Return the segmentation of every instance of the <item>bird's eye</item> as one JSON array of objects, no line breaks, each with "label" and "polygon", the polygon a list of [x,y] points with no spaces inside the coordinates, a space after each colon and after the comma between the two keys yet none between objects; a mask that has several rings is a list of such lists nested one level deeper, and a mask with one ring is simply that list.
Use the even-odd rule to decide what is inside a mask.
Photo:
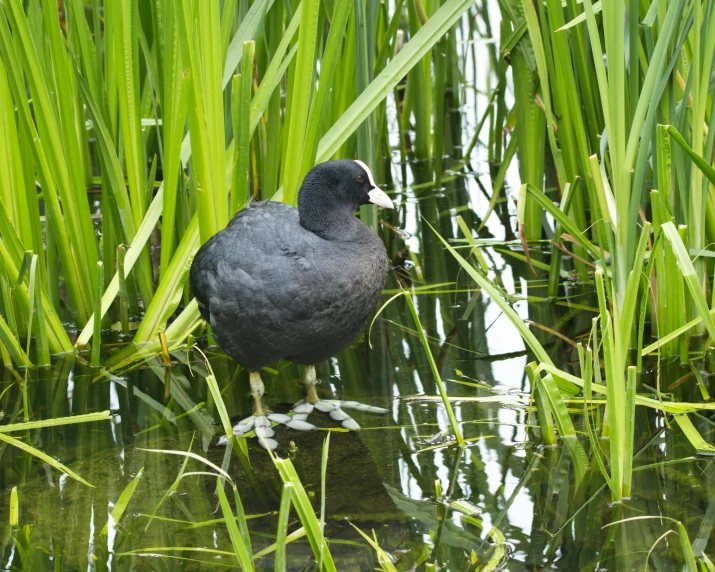
[{"label": "bird's eye", "polygon": [[362,176],[358,176],[357,178],[356,176],[356,181],[359,183],[363,183],[364,181],[363,182],[363,178]]}]

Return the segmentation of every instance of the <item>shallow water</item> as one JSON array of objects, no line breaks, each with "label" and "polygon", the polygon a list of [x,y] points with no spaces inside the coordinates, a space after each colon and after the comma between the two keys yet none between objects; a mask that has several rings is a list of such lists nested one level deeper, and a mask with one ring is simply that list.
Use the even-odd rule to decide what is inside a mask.
[{"label": "shallow water", "polygon": [[[449,422],[405,300],[399,297],[387,306],[368,333],[340,355],[318,367],[320,396],[357,400],[389,409],[388,415],[354,414],[364,429],[358,433],[332,431],[326,485],[326,533],[338,570],[374,570],[378,565],[375,553],[350,524],[372,534],[401,570],[423,570],[428,562],[443,570],[507,569],[512,570],[641,570],[649,553],[650,568],[672,571],[684,567],[681,545],[672,519],[682,522],[696,554],[713,553],[712,527],[715,520],[715,469],[710,458],[698,458],[681,432],[652,411],[637,409],[635,498],[615,506],[596,466],[576,491],[569,455],[564,447],[541,448],[535,419],[526,407],[528,387],[523,368],[531,359],[516,331],[488,297],[475,288],[424,221],[433,225],[445,239],[459,239],[458,215],[475,231],[488,207],[492,174],[478,147],[471,159],[476,172],[464,167],[457,158],[486,102],[466,89],[461,107],[451,110],[445,134],[447,160],[443,188],[434,189],[425,162],[399,163],[399,152],[387,167],[394,177],[395,213],[380,212],[379,230],[392,257],[409,244],[414,257],[405,269],[418,311],[468,445],[461,453],[447,437]],[[216,443],[222,429],[205,381],[207,371],[198,352],[174,351],[169,373],[157,357],[109,376],[87,366],[84,358],[57,358],[51,368],[31,372],[28,391],[32,420],[110,410],[112,420],[31,431],[20,438],[67,465],[95,487],[84,486],[10,445],[0,444],[0,560],[6,569],[54,570],[214,570],[234,567],[234,560],[199,549],[232,550],[215,493],[215,479],[201,475],[184,477],[175,492],[167,495],[180,472],[183,458],[146,449],[192,451],[225,468],[238,486],[251,529],[255,553],[274,542],[281,482],[267,454],[249,438],[250,471]],[[502,200],[479,237],[496,241],[483,252],[495,270],[491,274],[508,292],[531,300],[513,304],[522,316],[576,340],[589,332],[592,314],[569,304],[594,305],[592,287],[565,278],[562,299],[544,301],[546,284],[515,256],[513,205]],[[327,431],[304,433],[278,428],[279,455],[292,457],[304,484],[319,511],[321,450]],[[203,337],[198,342],[208,354],[232,422],[252,413],[247,374]],[[267,404],[275,411],[287,411],[302,395],[299,368],[285,362],[264,375]],[[21,395],[19,381],[6,370],[0,388],[4,422],[20,420]],[[542,329],[533,328],[558,366],[568,371],[578,358],[570,345]],[[288,545],[291,570],[313,570],[314,562],[308,542],[302,539]],[[108,517],[125,487],[142,470],[142,476],[125,514],[117,524]],[[10,489],[18,488],[21,530],[8,527]],[[107,359],[127,342],[114,332],[105,332],[103,351]],[[691,370],[663,363],[662,382],[666,387]],[[713,421],[694,414],[693,421],[707,441],[713,441]],[[391,273],[383,301],[400,292],[396,272]],[[314,412],[310,420],[324,427],[337,429],[326,415]],[[675,388],[681,399],[691,399],[692,383]],[[263,570],[274,567],[271,554],[256,561]],[[705,363],[696,365],[709,385],[711,376]],[[643,391],[654,384],[652,372],[643,377]],[[186,471],[203,471],[205,467],[191,460]],[[517,189],[514,165],[507,180]],[[473,78],[481,90],[485,77]],[[654,517],[619,523],[631,517]]]},{"label": "shallow water", "polygon": [[[358,433],[332,432],[326,488],[326,533],[339,570],[372,570],[377,564],[375,553],[350,525],[374,534],[400,570],[421,569],[424,562],[433,562],[445,570],[465,570],[490,563],[516,570],[632,569],[642,567],[649,549],[674,525],[663,516],[683,522],[696,551],[712,551],[711,530],[715,515],[712,459],[693,457],[693,450],[678,429],[664,429],[662,417],[638,408],[636,496],[624,505],[610,505],[610,496],[596,468],[576,492],[568,454],[563,447],[540,448],[536,423],[525,406],[528,388],[523,369],[529,358],[517,333],[489,299],[474,288],[417,215],[425,215],[447,237],[456,236],[453,205],[466,204],[473,177],[459,177],[440,192],[407,190],[396,195],[399,206],[390,226],[410,230],[408,241],[420,264],[408,269],[420,318],[432,342],[434,354],[469,446],[462,452],[438,434],[450,426],[404,298],[396,298],[376,320],[369,335],[358,339],[350,349],[318,368],[320,395],[358,400],[390,409],[387,415],[354,414],[364,429]],[[72,468],[96,488],[81,485],[11,446],[2,445],[0,559],[10,569],[83,569],[211,570],[232,566],[232,557],[203,553],[190,548],[232,549],[217,506],[214,478],[198,475],[183,478],[176,492],[159,504],[178,476],[183,459],[145,449],[193,451],[222,466],[226,450],[215,443],[221,427],[204,380],[207,372],[198,352],[174,351],[168,398],[164,398],[166,371],[158,357],[109,377],[75,359],[59,359],[51,369],[30,372],[31,417],[37,419],[111,410],[112,420],[31,431],[23,439]],[[250,439],[250,473],[231,454],[227,470],[239,487],[257,551],[273,543],[280,491],[279,479],[267,454]],[[321,448],[326,431],[304,433],[278,428],[279,455],[290,455],[319,510]],[[247,374],[202,337],[232,421],[251,413]],[[576,338],[590,328],[590,314],[550,302],[515,304],[523,316]],[[274,372],[263,372],[269,406],[283,412],[302,396],[299,368],[283,362]],[[532,278],[529,268],[500,249],[486,249],[498,268],[498,277],[512,293],[538,296],[543,283]],[[673,570],[684,566],[679,540],[673,533],[656,545],[649,562],[659,570]],[[121,522],[102,530],[123,488],[142,470],[142,477]],[[1,390],[5,421],[20,413],[20,385],[6,372]],[[576,356],[567,343],[536,329],[558,366],[568,369]],[[312,569],[313,554],[304,538],[288,546],[292,570]],[[18,486],[21,524],[33,524],[11,536],[8,521],[9,490]],[[590,287],[570,282],[567,301],[593,304]],[[385,225],[380,228],[392,255],[403,247],[405,239]],[[115,333],[106,333],[106,357],[124,345]],[[682,375],[679,366],[664,364],[663,380],[676,380]],[[706,439],[712,439],[712,422],[703,416],[697,424]],[[315,412],[310,419],[324,427],[337,426],[326,415]],[[386,302],[399,289],[393,272],[383,298]],[[605,526],[634,516],[657,517]],[[272,570],[271,555],[256,562]],[[158,547],[185,547],[175,552],[158,551]],[[187,471],[206,469],[190,461]],[[435,482],[441,483],[442,496],[436,499]]]}]

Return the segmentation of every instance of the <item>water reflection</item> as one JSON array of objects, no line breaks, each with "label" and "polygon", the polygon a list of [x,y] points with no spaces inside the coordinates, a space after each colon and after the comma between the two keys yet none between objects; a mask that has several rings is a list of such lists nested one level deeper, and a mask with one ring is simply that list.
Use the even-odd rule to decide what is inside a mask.
[{"label": "water reflection", "polygon": [[[675,527],[666,517],[682,521],[696,553],[712,552],[711,531],[715,520],[714,469],[709,459],[694,459],[689,444],[677,430],[665,430],[663,419],[651,410],[639,409],[636,450],[640,450],[633,483],[639,496],[624,505],[610,506],[610,496],[596,468],[576,491],[570,459],[564,447],[540,448],[538,429],[520,393],[529,391],[523,368],[531,359],[515,329],[446,252],[425,219],[447,240],[459,239],[458,215],[478,237],[500,241],[485,251],[496,280],[515,296],[545,299],[545,282],[513,255],[513,205],[501,201],[481,231],[477,231],[488,208],[494,174],[487,148],[478,145],[470,160],[475,172],[459,156],[486,104],[487,71],[473,74],[475,88],[448,96],[443,183],[435,190],[426,160],[400,162],[399,151],[383,171],[394,174],[397,210],[379,227],[391,257],[409,245],[414,264],[409,273],[414,300],[469,447],[461,451],[440,436],[450,425],[441,403],[419,398],[437,395],[437,388],[404,300],[399,297],[386,307],[367,336],[318,369],[321,395],[353,399],[389,408],[389,417],[355,413],[364,429],[358,434],[337,431],[332,434],[327,485],[327,536],[339,570],[375,569],[376,555],[348,523],[374,534],[401,570],[422,569],[430,561],[445,570],[472,570],[507,563],[510,570],[628,570],[643,566],[651,547],[650,566],[669,571],[685,564],[677,535],[661,536]],[[56,359],[51,368],[30,372],[29,393],[32,419],[45,419],[110,409],[111,422],[45,428],[22,435],[23,440],[69,466],[95,486],[89,489],[12,446],[0,445],[0,560],[7,569],[116,569],[209,570],[234,566],[231,558],[190,549],[232,550],[219,516],[214,481],[198,474],[177,480],[184,460],[145,449],[194,451],[227,470],[237,482],[254,536],[254,551],[273,543],[281,482],[266,454],[250,441],[250,469],[216,443],[218,416],[204,379],[208,372],[199,354],[188,349],[173,352],[168,396],[164,394],[168,371],[156,357],[109,376],[70,356]],[[320,448],[326,432],[300,433],[278,428],[279,454],[292,456],[308,493],[320,496]],[[231,419],[245,418],[251,409],[247,373],[202,339]],[[590,314],[553,301],[514,304],[521,316],[576,339],[590,327]],[[284,362],[265,375],[267,401],[275,411],[283,411],[302,396],[299,368]],[[20,420],[20,381],[5,370],[0,400],[6,421]],[[559,366],[569,371],[575,358],[567,343],[542,330],[534,329]],[[108,518],[125,486],[142,470],[142,477],[127,511],[118,524]],[[308,543],[298,540],[288,548],[292,568],[311,567],[312,554]],[[479,60],[495,59],[494,44],[469,45],[466,69],[473,69]],[[592,303],[589,287],[569,281],[563,294],[585,306]],[[10,489],[19,490],[21,529],[8,527]],[[700,415],[697,429],[708,439],[713,436],[712,420]],[[115,334],[108,333],[105,348],[110,354],[122,348]],[[388,282],[384,302],[401,287],[394,274]],[[662,518],[606,526],[626,518],[658,515]],[[186,548],[169,553],[158,550],[170,546]],[[506,182],[516,185],[514,166]],[[272,568],[270,554],[258,562]],[[201,465],[189,464],[189,471],[202,471]],[[320,425],[332,426],[326,415]]]},{"label": "water reflection", "polygon": [[[693,460],[687,441],[675,431],[664,431],[660,419],[643,409],[639,418],[641,441],[634,487],[641,495],[623,506],[609,506],[609,493],[597,473],[589,475],[580,490],[575,490],[566,449],[534,447],[528,437],[528,411],[518,407],[505,408],[497,401],[454,403],[470,446],[462,452],[448,443],[423,441],[449,426],[439,403],[394,398],[435,394],[430,371],[413,337],[384,318],[376,327],[373,351],[362,341],[321,369],[321,390],[392,407],[391,419],[359,414],[364,430],[358,434],[333,432],[327,484],[328,535],[339,569],[374,566],[374,555],[348,525],[348,520],[364,530],[374,529],[382,546],[403,564],[432,560],[449,569],[468,569],[473,554],[488,560],[496,542],[507,551],[510,569],[630,569],[640,566],[654,542],[671,527],[665,520],[644,520],[603,528],[610,523],[633,516],[662,515],[682,521],[697,549],[707,550],[715,510],[712,500],[713,467],[709,460]],[[144,451],[148,449],[194,450],[218,465],[224,464],[225,450],[215,445],[212,410],[201,363],[194,354],[190,370],[186,364],[190,354],[176,354],[177,362],[171,369],[171,397],[163,400],[163,367],[156,362],[144,364],[121,377],[96,379],[97,372],[70,360],[60,360],[33,379],[32,415],[35,419],[113,409],[112,422],[42,429],[25,435],[26,441],[64,462],[97,487],[86,487],[10,447],[2,447],[3,514],[7,514],[8,490],[19,486],[21,523],[33,523],[32,529],[12,533],[5,524],[2,534],[2,561],[19,568],[21,561],[32,562],[31,569],[51,568],[53,559],[65,569],[151,567],[155,559],[138,555],[163,546],[204,547],[230,551],[229,539],[217,518],[213,480],[199,476],[183,478],[175,493],[166,495],[179,472],[183,460]],[[256,551],[272,543],[280,482],[265,452],[251,444],[251,474],[232,456],[227,469],[237,482],[255,537]],[[282,455],[291,454],[309,493],[319,495],[321,446],[324,432],[302,433],[281,429],[277,433]],[[246,376],[222,355],[214,354],[210,360],[220,380],[229,414],[237,418],[246,415],[250,406]],[[456,335],[441,366],[446,379],[457,363],[462,376],[513,387],[521,384],[521,377],[487,378],[491,363],[454,348],[466,342]],[[266,381],[270,402],[276,410],[300,397],[299,371],[287,364]],[[144,473],[128,511],[118,526],[107,519],[123,488],[141,469]],[[228,562],[188,551],[172,554],[193,560],[161,560],[163,568],[199,569]],[[677,541],[658,546],[650,558],[662,570],[683,564]],[[450,395],[494,397],[495,393],[449,381]],[[290,547],[291,562],[307,566],[312,557],[308,544],[297,542]],[[9,413],[19,404],[18,386],[8,377],[2,407]],[[298,450],[288,453],[291,439]]]}]

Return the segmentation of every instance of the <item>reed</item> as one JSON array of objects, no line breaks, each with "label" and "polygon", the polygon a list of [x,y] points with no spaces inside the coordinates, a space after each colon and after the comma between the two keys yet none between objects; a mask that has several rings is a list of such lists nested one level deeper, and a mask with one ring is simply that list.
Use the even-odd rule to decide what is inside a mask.
[{"label": "reed", "polygon": [[9,433],[39,429],[47,427],[59,426],[80,423],[109,420],[110,416],[109,410],[102,412],[79,415],[68,417],[6,424],[0,427],[0,441],[13,446],[34,456],[46,463],[50,466],[83,484],[91,487],[92,485],[79,475],[53,457],[21,440],[12,437]]},{"label": "reed", "polygon": [[[357,157],[371,166],[382,184],[392,177],[381,159],[389,153],[387,100],[404,77],[414,98],[411,104],[416,113],[415,152],[425,159],[443,148],[431,123],[444,121],[445,103],[433,104],[431,69],[436,62],[440,89],[454,83],[457,49],[454,28],[473,3],[469,0],[410,2],[323,2],[160,0],[115,2],[64,0],[62,18],[55,0],[10,0],[0,4],[0,331],[2,362],[24,368],[22,416],[32,419],[30,367],[49,365],[54,354],[89,350],[98,377],[161,353],[167,361],[150,366],[165,383],[165,397],[187,403],[186,414],[197,419],[196,405],[181,401],[180,384],[172,382],[171,357],[202,324],[196,303],[189,298],[187,279],[192,258],[202,242],[226,225],[230,216],[255,197],[295,203],[301,179],[315,163],[343,156]],[[324,533],[328,446],[325,442],[320,517],[289,460],[274,459],[283,484],[276,545],[276,570],[286,568],[286,544],[305,534],[322,569],[336,569]],[[222,467],[204,464],[203,470],[217,475],[217,495],[236,564],[251,570],[255,559],[239,497]],[[215,377],[209,368],[205,375],[210,403],[231,446],[244,467],[250,468],[245,441],[233,439],[230,420]],[[45,453],[10,435],[10,431],[34,429],[30,421],[2,426],[0,439],[37,457],[84,484],[82,477]],[[111,517],[118,523],[143,482],[140,471],[117,499]],[[124,339],[134,341],[113,355],[101,345],[103,330],[118,322]],[[188,463],[203,462],[195,453],[163,451],[185,457],[177,480],[148,518],[147,528],[166,498],[180,488]],[[289,533],[290,510],[298,515],[303,528]],[[59,423],[107,418],[103,416],[53,419]],[[366,223],[378,224],[373,211],[365,211]],[[439,185],[443,167],[437,160],[434,177]],[[210,424],[200,418],[198,428],[209,434]]]},{"label": "reed", "polygon": [[[229,217],[251,197],[275,198],[294,203],[300,179],[311,166],[350,149],[378,171],[377,148],[387,138],[384,102],[399,80],[420,64],[428,74],[433,48],[471,5],[467,0],[449,0],[440,6],[428,2],[425,21],[413,21],[411,36],[400,51],[395,49],[400,16],[411,13],[401,1],[392,13],[382,6],[374,13],[355,13],[353,3],[338,3],[328,11],[316,0],[302,2],[291,12],[280,2],[256,0],[244,11],[227,1],[221,14],[215,2],[152,0],[147,10],[137,2],[104,5],[98,1],[86,7],[80,0],[68,1],[62,28],[56,3],[46,0],[29,5],[13,0],[0,8],[0,111],[3,117],[0,153],[0,222],[8,251],[0,263],[6,280],[15,280],[25,249],[37,253],[37,277],[50,354],[70,350],[72,345],[60,322],[71,318],[82,331],[75,344],[79,349],[90,345],[98,323],[93,314],[121,321],[125,334],[129,318],[143,313],[142,325],[133,338],[137,345],[156,339],[185,297],[187,270],[198,245],[225,225]],[[28,321],[27,294],[4,292],[5,315],[9,331]],[[101,183],[102,234],[95,233],[87,188]],[[149,255],[149,239],[158,229],[162,249],[156,269]],[[18,365],[27,361],[5,334],[8,355]],[[440,71],[455,48],[452,42],[439,48]],[[103,293],[98,306],[97,262],[104,262]],[[185,305],[182,323],[197,324],[200,316]],[[432,132],[429,122],[419,126],[419,139],[428,141]],[[356,60],[363,69],[357,92],[352,75]],[[58,256],[44,257],[43,223],[48,250]],[[49,33],[47,46],[37,45],[45,30]],[[38,194],[32,182],[36,176],[42,193]],[[60,281],[68,295],[58,296]]]},{"label": "reed", "polygon": [[[317,162],[344,155],[362,159],[387,183],[391,178],[387,99],[395,97],[401,154],[426,173],[423,188],[442,187],[452,175],[444,172],[446,90],[454,89],[452,105],[461,101],[456,79],[475,30],[465,13],[486,10],[469,0],[373,2],[160,0],[113,2],[66,0],[63,23],[54,0],[7,0],[0,7],[0,350],[3,360],[20,367],[48,365],[53,354],[92,348],[92,362],[113,371],[162,352],[158,334],[166,336],[165,352],[175,351],[203,323],[185,284],[192,258],[202,242],[226,225],[229,217],[255,197],[295,203],[302,176]],[[642,3],[502,1],[501,54],[493,49],[494,82],[468,154],[474,149],[487,122],[494,179],[489,213],[499,208],[506,172],[516,156],[522,183],[518,196],[517,218],[526,260],[535,272],[549,272],[548,296],[559,294],[562,252],[572,250],[579,279],[593,280],[597,310],[589,338],[582,341],[577,375],[555,365],[541,341],[516,312],[463,218],[459,224],[470,256],[461,256],[447,236],[439,243],[514,323],[536,360],[527,370],[544,438],[551,444],[560,438],[572,455],[578,485],[586,478],[589,458],[565,402],[584,391],[590,450],[617,501],[631,495],[634,411],[644,406],[672,415],[697,451],[708,449],[688,416],[705,405],[663,400],[659,387],[652,396],[638,383],[644,356],[678,354],[683,361],[705,350],[689,346],[692,334],[715,335],[710,245],[715,239],[715,171],[712,167],[715,127],[710,86],[715,48],[715,9],[699,0]],[[310,511],[288,463],[279,463],[287,505],[297,508],[319,562],[329,566],[321,524]],[[131,320],[142,317],[129,345],[101,364],[101,330],[117,320],[128,337]],[[421,344],[447,411],[451,404],[417,315],[413,312]],[[232,432],[215,377],[208,375],[208,389],[227,438]],[[555,228],[550,253],[536,251],[545,220]],[[606,397],[602,424],[592,423],[590,396]],[[246,546],[240,529],[229,531],[239,561]],[[514,107],[507,107],[508,65],[514,89]],[[30,418],[29,383],[24,383],[24,416]],[[448,416],[458,443],[464,442],[454,414]],[[659,340],[645,346],[646,322]],[[74,340],[64,328],[68,321],[81,332]],[[377,225],[373,210],[364,209],[365,221]],[[157,260],[151,256],[151,244],[162,248]],[[285,515],[280,534],[288,538]]]},{"label": "reed", "polygon": [[[615,501],[631,495],[633,420],[643,351],[643,325],[648,312],[661,352],[676,353],[688,361],[686,321],[698,318],[711,339],[715,339],[707,295],[712,286],[702,255],[713,235],[711,167],[713,140],[709,127],[712,96],[707,87],[713,67],[715,24],[711,7],[698,2],[652,3],[646,14],[637,4],[577,2],[537,4],[524,0],[521,4],[505,2],[499,5],[511,25],[511,34],[501,40],[513,70],[517,112],[515,136],[523,186],[519,198],[518,218],[527,261],[530,257],[528,240],[541,238],[542,210],[556,221],[549,292],[553,297],[558,291],[558,271],[566,232],[573,240],[575,257],[593,264],[599,311],[588,346],[580,349],[582,384],[591,393],[597,386],[607,394],[605,422],[599,431],[607,439],[610,458],[600,464]],[[534,158],[543,166],[543,148],[547,145],[554,163],[544,174],[529,162]],[[555,181],[563,195],[558,206],[545,193],[548,180]],[[549,362],[538,356],[541,370],[562,378]],[[542,411],[542,431],[547,431],[554,411]],[[586,266],[577,262],[577,272],[585,278]],[[533,377],[538,392],[544,378]],[[540,401],[542,410],[554,404]]]}]

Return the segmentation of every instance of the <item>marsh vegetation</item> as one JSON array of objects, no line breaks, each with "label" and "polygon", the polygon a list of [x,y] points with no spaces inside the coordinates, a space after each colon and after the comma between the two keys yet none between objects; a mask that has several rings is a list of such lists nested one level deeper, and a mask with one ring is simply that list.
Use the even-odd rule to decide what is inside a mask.
[{"label": "marsh vegetation", "polygon": [[[663,0],[622,2],[499,0],[0,0],[0,438],[0,560],[4,569],[311,570],[644,570],[713,570],[715,505],[713,389],[715,324],[715,198],[713,84],[715,4],[709,0]],[[396,205],[393,213],[362,207],[360,215],[383,239],[394,266],[369,329],[346,351],[318,367],[319,393],[388,408],[388,417],[356,416],[364,429],[354,434],[336,426],[310,433],[276,429],[277,454],[260,449],[250,435],[235,437],[230,426],[250,414],[249,375],[218,349],[186,284],[196,250],[251,200],[295,201],[301,180],[314,164],[342,156],[361,159]],[[287,412],[301,395],[299,367],[282,362],[261,372],[272,409]]]}]

